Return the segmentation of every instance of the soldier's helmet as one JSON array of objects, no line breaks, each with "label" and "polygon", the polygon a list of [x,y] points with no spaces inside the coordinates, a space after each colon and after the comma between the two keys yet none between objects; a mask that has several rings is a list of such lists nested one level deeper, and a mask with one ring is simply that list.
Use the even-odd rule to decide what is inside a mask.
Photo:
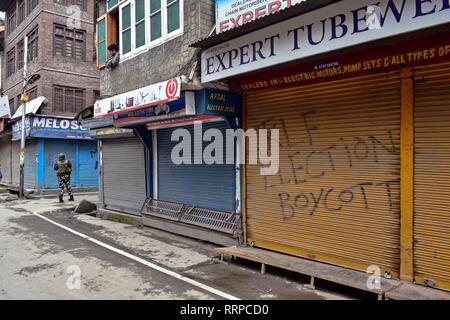
[{"label": "soldier's helmet", "polygon": [[64,161],[66,157],[65,154],[61,153],[60,153],[58,157],[59,161]]}]

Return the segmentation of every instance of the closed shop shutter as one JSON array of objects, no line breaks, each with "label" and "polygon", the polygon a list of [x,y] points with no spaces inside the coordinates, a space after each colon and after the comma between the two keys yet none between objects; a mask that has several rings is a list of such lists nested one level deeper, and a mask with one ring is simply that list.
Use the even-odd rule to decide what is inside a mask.
[{"label": "closed shop shutter", "polygon": [[27,140],[26,151],[25,163],[24,170],[25,188],[33,188],[36,186],[37,164],[37,144],[35,140]]},{"label": "closed shop shutter", "polygon": [[246,96],[246,128],[280,129],[280,169],[278,175],[265,177],[260,174],[260,166],[246,165],[246,221],[248,242],[257,246],[329,263],[366,271],[368,266],[375,265],[395,276],[399,274],[400,190],[400,121],[401,89],[399,74],[395,72],[294,88],[251,93]]},{"label": "closed shop shutter", "polygon": [[[26,140],[26,151],[24,171],[24,180],[26,188],[33,188],[36,186],[37,162],[37,145],[35,140]],[[13,141],[12,144],[11,162],[12,184],[19,186],[20,181],[20,151],[21,145],[20,141]],[[9,166],[7,170],[10,170]]]},{"label": "closed shop shutter", "polygon": [[123,139],[109,139],[103,141],[103,166],[104,170],[103,177],[104,203],[107,209],[115,210],[132,214],[139,214],[144,202],[146,199],[146,186],[145,177],[146,173],[145,166],[145,150],[143,145],[136,137]]},{"label": "closed shop shutter", "polygon": [[78,141],[78,158],[79,186],[84,187],[98,187],[98,154],[97,141]]},{"label": "closed shop shutter", "polygon": [[[185,164],[177,165],[173,163],[171,156],[172,148],[179,143],[171,141],[171,136],[174,129],[158,130],[158,171],[159,179],[158,192],[160,200],[176,202],[205,208],[231,212],[235,211],[235,165],[219,164],[208,165],[204,163],[200,165],[190,164]],[[224,151],[226,150],[225,141],[227,126],[225,122],[215,122],[211,123],[203,123],[203,133],[209,129],[216,129],[220,130],[224,138]],[[194,152],[194,125],[182,127],[190,132],[192,139],[192,152]],[[204,142],[203,147],[209,144],[211,142]],[[191,162],[195,162],[193,156]]]},{"label": "closed shop shutter", "polygon": [[7,135],[3,137],[0,137],[0,157],[1,173],[3,177],[0,182],[1,183],[7,184],[11,184],[12,182],[11,163],[12,159],[11,158],[11,150],[12,146],[11,137]]},{"label": "closed shop shutter", "polygon": [[19,141],[14,141],[12,144],[12,184],[18,186],[20,181],[20,150],[21,142]]},{"label": "closed shop shutter", "polygon": [[44,167],[44,188],[58,188],[59,185],[56,173],[54,169],[54,165],[57,160],[60,153],[64,153],[66,155],[66,159],[70,160],[73,166],[73,172],[71,178],[71,185],[75,184],[74,179],[76,175],[76,141],[69,140],[51,139],[44,139],[44,156],[45,160]]},{"label": "closed shop shutter", "polygon": [[428,280],[438,287],[450,290],[450,65],[435,67],[417,71],[415,79],[415,141],[414,216],[414,264],[415,280],[421,284]]}]

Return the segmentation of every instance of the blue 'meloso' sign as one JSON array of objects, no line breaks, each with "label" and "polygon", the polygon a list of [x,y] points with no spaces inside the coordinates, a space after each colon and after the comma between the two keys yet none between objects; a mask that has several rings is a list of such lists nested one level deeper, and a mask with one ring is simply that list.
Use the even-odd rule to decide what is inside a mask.
[{"label": "blue 'meloso' sign", "polygon": [[34,137],[45,138],[77,139],[84,139],[88,140],[92,139],[89,134],[89,131],[78,124],[76,120],[64,119],[60,118],[40,117],[31,117],[31,123],[30,136]]}]

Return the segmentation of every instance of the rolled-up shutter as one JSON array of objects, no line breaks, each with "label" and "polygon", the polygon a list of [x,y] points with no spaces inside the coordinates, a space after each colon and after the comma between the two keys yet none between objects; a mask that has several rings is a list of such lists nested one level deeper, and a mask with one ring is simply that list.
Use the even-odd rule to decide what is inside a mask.
[{"label": "rolled-up shutter", "polygon": [[450,65],[433,68],[428,68],[417,71],[415,78],[415,153],[414,204],[415,208],[414,215],[414,264],[415,280],[420,283],[428,282],[427,284],[450,290]]},{"label": "rolled-up shutter", "polygon": [[103,163],[103,178],[104,204],[107,209],[115,210],[132,214],[139,214],[144,202],[146,198],[146,185],[145,178],[146,174],[145,165],[145,150],[143,144],[135,137],[131,138],[119,139],[108,139],[103,141],[102,159]]},{"label": "rolled-up shutter", "polygon": [[[171,136],[174,128],[158,130],[158,176],[159,174],[158,198],[162,200],[176,202],[205,208],[231,212],[235,211],[235,166],[232,164],[216,164],[210,165],[204,164],[186,164],[176,165],[172,160],[171,155],[173,148],[178,142],[171,142]],[[209,129],[217,129],[221,131],[224,138],[223,150],[226,151],[225,138],[226,136],[225,131],[227,127],[226,122],[215,122],[211,123],[203,123],[203,133]],[[194,125],[182,127],[190,132],[192,139],[192,151],[194,151]],[[208,143],[203,144],[205,147]]]},{"label": "rolled-up shutter", "polygon": [[246,129],[255,128],[280,129],[280,170],[276,176],[261,176],[260,166],[246,165],[246,213],[247,241],[254,245],[299,256],[366,271],[368,266],[375,265],[397,276],[399,271],[399,251],[400,211],[399,196],[400,162],[400,113],[401,97],[399,73],[389,73],[295,88],[249,93],[246,97]]}]

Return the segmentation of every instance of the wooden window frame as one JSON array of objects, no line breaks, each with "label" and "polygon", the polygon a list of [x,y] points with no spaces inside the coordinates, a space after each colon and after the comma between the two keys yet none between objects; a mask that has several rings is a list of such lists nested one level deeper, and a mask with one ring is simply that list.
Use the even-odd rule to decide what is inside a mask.
[{"label": "wooden window frame", "polygon": [[[77,88],[64,86],[55,85],[53,88],[53,95],[52,112],[75,113],[79,112],[85,108],[86,104],[86,90],[81,88]],[[56,100],[57,94],[57,90],[62,90],[62,106],[61,110],[57,110],[56,105],[57,107]],[[66,110],[67,104],[67,100],[68,96],[67,91],[69,91],[72,99],[72,110]],[[77,110],[77,104],[78,100],[77,93],[82,92],[81,103],[81,107]]]},{"label": "wooden window frame", "polygon": [[8,51],[6,55],[7,59],[6,63],[7,67],[6,73],[8,78],[16,73],[16,48],[14,47]]},{"label": "wooden window frame", "polygon": [[19,94],[16,98],[16,106],[15,104],[16,111],[18,110],[22,103],[21,98],[21,94]]},{"label": "wooden window frame", "polygon": [[29,96],[30,100],[30,101],[36,98],[37,98],[37,86],[34,87],[26,91],[26,94]]},{"label": "wooden window frame", "polygon": [[35,8],[36,8],[39,3],[39,0],[27,0],[27,15],[29,15],[34,9]]},{"label": "wooden window frame", "polygon": [[13,116],[16,110],[15,107],[16,107],[15,104],[15,98],[13,97],[14,98],[10,98],[8,101],[11,113],[11,116]]},{"label": "wooden window frame", "polygon": [[[116,31],[119,27],[119,22],[115,15],[119,16],[118,7],[117,9],[107,13],[103,15],[97,19],[97,25],[95,38],[96,54],[96,58],[97,68],[101,69],[105,68],[108,60],[109,59],[108,54],[108,46],[112,44],[119,44],[118,41],[119,40],[116,34]],[[105,42],[106,40],[105,46],[106,62],[103,64],[99,64],[98,57],[99,57],[98,48],[99,43],[98,42],[98,25],[100,21],[105,20]]]},{"label": "wooden window frame", "polygon": [[13,5],[11,5],[6,14],[6,19],[7,33],[10,34],[16,30],[17,24],[17,3],[18,2],[14,1]]},{"label": "wooden window frame", "polygon": [[[54,24],[53,31],[53,57],[61,57],[70,59],[76,61],[86,62],[86,52],[87,48],[86,41],[86,31],[79,29],[72,29],[60,24]],[[56,54],[56,41],[57,37],[62,38],[62,55],[60,56]],[[82,56],[81,60],[76,57],[76,42],[82,42]],[[72,55],[67,57],[66,45],[68,39],[72,39]],[[60,35],[56,33],[57,28],[63,29],[65,35]],[[77,33],[81,33],[83,36],[82,40],[77,39]],[[73,37],[68,37],[67,34],[68,31],[73,32]]]},{"label": "wooden window frame", "polygon": [[24,66],[24,55],[25,51],[24,44],[24,40],[21,40],[17,45],[17,59],[16,66],[17,71],[21,70]]},{"label": "wooden window frame", "polygon": [[[27,36],[28,38],[28,56],[27,60],[28,62],[32,62],[36,60],[38,58],[39,54],[39,30],[37,25]],[[35,43],[35,47],[36,45],[35,51],[30,50]],[[34,52],[35,54],[32,53]]]},{"label": "wooden window frame", "polygon": [[25,19],[27,15],[26,10],[26,1],[24,0],[18,0],[17,7],[17,26],[19,26]]}]

